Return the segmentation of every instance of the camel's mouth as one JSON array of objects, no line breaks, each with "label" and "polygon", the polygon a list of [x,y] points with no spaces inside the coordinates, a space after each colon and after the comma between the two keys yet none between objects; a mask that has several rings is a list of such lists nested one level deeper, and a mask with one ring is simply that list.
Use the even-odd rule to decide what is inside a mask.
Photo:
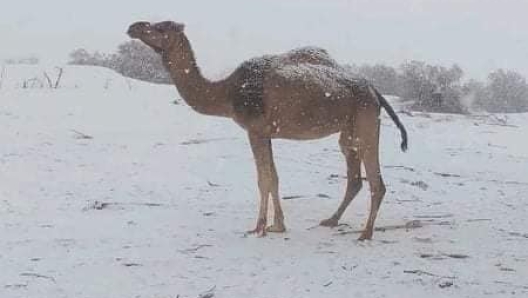
[{"label": "camel's mouth", "polygon": [[131,25],[130,25],[127,31],[127,33],[131,38],[135,38],[138,39],[147,34],[151,33],[152,29],[153,26],[148,22],[137,22]]},{"label": "camel's mouth", "polygon": [[155,52],[160,53],[162,52],[163,42],[163,33],[155,25],[148,22],[137,22],[129,26],[127,33],[131,38],[140,40],[155,51]]}]

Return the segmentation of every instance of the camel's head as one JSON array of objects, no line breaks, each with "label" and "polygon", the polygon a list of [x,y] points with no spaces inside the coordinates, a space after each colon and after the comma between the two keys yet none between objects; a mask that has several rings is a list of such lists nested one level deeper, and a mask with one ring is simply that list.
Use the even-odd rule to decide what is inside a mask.
[{"label": "camel's head", "polygon": [[138,39],[159,53],[169,49],[183,34],[184,24],[169,21],[165,21],[156,23],[142,22],[144,21],[134,23],[130,26],[127,32],[131,38]]}]

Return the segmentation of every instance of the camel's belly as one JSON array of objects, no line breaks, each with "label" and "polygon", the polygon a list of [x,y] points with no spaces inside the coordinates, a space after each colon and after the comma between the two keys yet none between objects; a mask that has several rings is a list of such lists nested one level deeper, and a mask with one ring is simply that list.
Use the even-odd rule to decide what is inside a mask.
[{"label": "camel's belly", "polygon": [[311,140],[323,138],[339,132],[339,129],[329,130],[319,130],[315,129],[310,131],[295,131],[291,130],[289,131],[285,130],[276,132],[271,134],[271,138],[276,139],[302,140]]},{"label": "camel's belly", "polygon": [[265,86],[264,111],[260,116],[248,117],[239,117],[237,122],[246,129],[275,138],[299,140],[307,140],[323,138],[341,131],[352,124],[352,118],[356,111],[357,103],[350,89],[342,89],[333,93],[327,91],[324,87],[317,84],[307,87],[301,81],[281,79],[274,84],[270,83]]},{"label": "camel's belly", "polygon": [[336,115],[332,116],[324,115],[312,115],[293,113],[292,114],[284,113],[281,117],[277,117],[270,121],[271,125],[270,129],[272,138],[279,138],[299,140],[306,140],[322,138],[341,131],[346,124],[346,117],[340,117]]}]

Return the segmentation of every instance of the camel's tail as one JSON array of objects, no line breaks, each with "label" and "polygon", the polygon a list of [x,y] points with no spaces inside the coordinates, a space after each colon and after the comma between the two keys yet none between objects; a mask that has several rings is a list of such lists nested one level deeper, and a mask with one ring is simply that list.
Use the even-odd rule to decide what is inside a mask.
[{"label": "camel's tail", "polygon": [[408,147],[407,132],[405,128],[397,115],[394,110],[383,96],[375,89],[377,88],[373,88],[378,98],[381,105],[386,111],[391,118],[399,129],[401,133],[402,142],[401,143],[401,147],[402,151],[406,151]]}]

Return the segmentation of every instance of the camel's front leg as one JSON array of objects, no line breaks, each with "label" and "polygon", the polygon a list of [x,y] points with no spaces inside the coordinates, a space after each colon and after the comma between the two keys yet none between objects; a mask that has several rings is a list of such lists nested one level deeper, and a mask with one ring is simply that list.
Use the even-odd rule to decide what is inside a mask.
[{"label": "camel's front leg", "polygon": [[[271,141],[269,138],[262,137],[257,134],[249,133],[249,138],[257,169],[258,182],[258,186],[260,194],[260,202],[256,228],[249,232],[255,233],[259,236],[264,236],[266,231],[273,232],[281,232],[285,231],[283,213],[280,206],[278,190],[278,178],[273,160]],[[269,198],[271,194],[273,198],[274,208],[274,225],[266,229],[268,212]]]},{"label": "camel's front leg", "polygon": [[277,171],[274,162],[271,141],[269,143],[269,154],[268,154],[270,161],[270,189],[271,195],[273,202],[274,218],[273,225],[269,226],[267,229],[268,232],[281,233],[287,231],[284,222],[284,215],[280,204],[279,187],[279,181]]}]

